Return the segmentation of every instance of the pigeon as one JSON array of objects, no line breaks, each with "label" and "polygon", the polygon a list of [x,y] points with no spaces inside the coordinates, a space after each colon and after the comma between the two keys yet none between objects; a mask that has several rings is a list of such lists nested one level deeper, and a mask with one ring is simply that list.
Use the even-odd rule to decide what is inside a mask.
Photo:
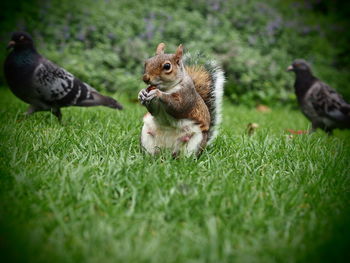
[{"label": "pigeon", "polygon": [[302,59],[296,59],[287,69],[287,71],[293,71],[297,77],[294,85],[295,91],[299,105],[303,113],[312,123],[312,128],[310,132],[314,132],[318,128],[323,130],[331,136],[333,129],[350,129],[350,105],[343,98],[343,97],[332,88],[314,76],[308,63]]},{"label": "pigeon", "polygon": [[60,121],[62,117],[60,108],[70,106],[106,106],[115,109],[122,110],[122,105],[111,97],[102,95],[86,83],[82,82],[72,74],[47,59],[38,53],[35,47],[31,36],[25,32],[14,32],[8,45],[8,49],[13,49],[8,55],[4,63],[4,74],[10,89],[18,98],[30,105],[26,114],[29,115],[38,111],[51,111]]}]

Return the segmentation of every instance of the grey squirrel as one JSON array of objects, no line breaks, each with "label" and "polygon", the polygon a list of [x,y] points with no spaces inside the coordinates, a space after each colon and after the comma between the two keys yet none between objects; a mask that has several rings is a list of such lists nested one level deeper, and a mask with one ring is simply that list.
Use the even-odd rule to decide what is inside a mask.
[{"label": "grey squirrel", "polygon": [[162,149],[167,149],[171,150],[174,157],[182,153],[187,156],[196,155],[200,155],[204,148],[213,141],[217,134],[221,116],[221,108],[223,92],[224,78],[224,72],[215,61],[206,60],[204,63],[200,63],[200,56],[192,56],[189,54],[183,54],[183,45],[179,46],[174,54],[164,54],[165,44],[160,42],[156,50],[156,55],[146,60],[144,70],[143,81],[150,86],[141,90],[138,97],[142,105],[146,107],[149,112],[143,118],[144,123],[141,134],[141,145],[149,154],[156,154]]}]

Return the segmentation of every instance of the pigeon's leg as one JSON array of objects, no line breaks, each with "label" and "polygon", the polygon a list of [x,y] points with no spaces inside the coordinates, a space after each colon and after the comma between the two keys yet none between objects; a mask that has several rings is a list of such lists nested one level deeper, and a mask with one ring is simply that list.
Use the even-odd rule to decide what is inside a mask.
[{"label": "pigeon's leg", "polygon": [[318,123],[314,122],[312,122],[312,128],[310,129],[308,133],[310,134],[316,132],[317,128],[319,127]]},{"label": "pigeon's leg", "polygon": [[60,108],[52,108],[51,110],[52,114],[54,114],[58,119],[60,123],[62,119],[62,114],[60,110]]},{"label": "pigeon's leg", "polygon": [[333,135],[333,129],[328,127],[324,127],[324,130],[327,134],[329,136]]},{"label": "pigeon's leg", "polygon": [[317,128],[319,128],[323,130],[325,132],[330,136],[333,134],[333,128],[329,127],[322,123],[312,123],[312,128],[310,133],[316,131]]},{"label": "pigeon's leg", "polygon": [[28,116],[38,111],[42,110],[42,109],[36,106],[32,105],[30,105],[28,109],[24,114],[24,115]]}]

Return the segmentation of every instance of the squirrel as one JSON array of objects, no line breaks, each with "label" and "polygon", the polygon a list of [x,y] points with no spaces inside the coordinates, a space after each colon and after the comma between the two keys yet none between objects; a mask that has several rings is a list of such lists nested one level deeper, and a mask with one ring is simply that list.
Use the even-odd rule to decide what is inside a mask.
[{"label": "squirrel", "polygon": [[165,44],[161,43],[157,46],[156,55],[146,60],[144,67],[143,81],[149,86],[139,92],[138,98],[142,105],[146,107],[148,112],[143,119],[143,125],[141,133],[141,146],[149,153],[153,155],[164,149],[171,150],[174,158],[182,153],[186,156],[194,155],[199,156],[207,145],[211,143],[218,133],[218,128],[221,118],[221,108],[223,92],[224,78],[224,72],[215,61],[205,59],[204,64],[199,61],[204,58],[198,53],[196,57],[189,54],[183,54],[183,46],[179,44],[175,54],[164,54]]}]

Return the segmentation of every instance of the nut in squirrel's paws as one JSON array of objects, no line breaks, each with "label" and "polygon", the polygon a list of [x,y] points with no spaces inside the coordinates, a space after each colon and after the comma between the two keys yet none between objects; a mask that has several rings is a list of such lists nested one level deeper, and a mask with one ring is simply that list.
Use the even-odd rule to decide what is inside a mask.
[{"label": "nut in squirrel's paws", "polygon": [[147,88],[143,89],[139,92],[138,98],[140,101],[142,105],[148,104],[153,98],[157,96],[157,91],[156,87],[151,85]]},{"label": "nut in squirrel's paws", "polygon": [[157,88],[155,87],[157,86],[151,85],[146,89],[147,91],[148,92],[149,92]]}]

